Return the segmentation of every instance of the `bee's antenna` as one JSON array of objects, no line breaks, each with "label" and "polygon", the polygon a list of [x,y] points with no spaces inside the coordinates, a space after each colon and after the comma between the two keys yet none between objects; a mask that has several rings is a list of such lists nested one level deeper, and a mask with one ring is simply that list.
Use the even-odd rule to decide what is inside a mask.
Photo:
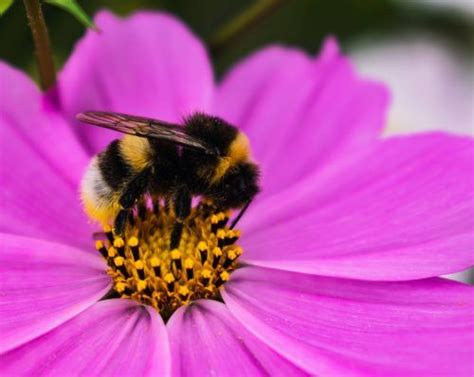
[{"label": "bee's antenna", "polygon": [[233,220],[231,224],[229,229],[233,229],[237,224],[250,205],[252,201],[252,199],[250,199],[244,206],[240,211],[236,218]]}]

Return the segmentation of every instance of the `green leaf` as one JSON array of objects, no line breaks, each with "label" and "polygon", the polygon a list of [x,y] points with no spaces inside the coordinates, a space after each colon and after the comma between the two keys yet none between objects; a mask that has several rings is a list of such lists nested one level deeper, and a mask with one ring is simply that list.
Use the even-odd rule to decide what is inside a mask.
[{"label": "green leaf", "polygon": [[13,3],[14,0],[0,0],[0,16],[4,14],[9,8]]},{"label": "green leaf", "polygon": [[71,14],[79,21],[85,26],[94,30],[98,30],[94,23],[80,6],[75,0],[44,0],[44,2],[61,8],[65,10]]}]

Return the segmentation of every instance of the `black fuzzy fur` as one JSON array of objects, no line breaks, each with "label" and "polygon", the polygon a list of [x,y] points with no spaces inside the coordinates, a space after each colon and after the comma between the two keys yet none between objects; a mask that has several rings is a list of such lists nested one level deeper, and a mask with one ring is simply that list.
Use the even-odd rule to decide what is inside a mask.
[{"label": "black fuzzy fur", "polygon": [[[189,214],[190,199],[180,199],[181,197],[202,196],[212,200],[217,207],[223,209],[238,208],[243,206],[252,199],[259,191],[258,180],[259,176],[258,167],[250,162],[240,163],[231,167],[218,182],[211,184],[212,178],[221,158],[227,154],[231,143],[235,140],[239,133],[238,129],[219,118],[200,113],[196,113],[185,120],[184,128],[187,134],[205,142],[213,153],[206,153],[200,150],[177,146],[167,141],[156,139],[148,139],[152,150],[152,160],[149,165],[150,172],[145,183],[140,179],[137,185],[132,184],[141,173],[135,171],[126,162],[120,154],[119,145],[120,141],[113,141],[104,152],[99,155],[99,165],[104,178],[111,188],[123,194],[123,208],[130,208],[137,198],[146,192],[173,201],[175,211],[181,212],[177,215],[181,221]],[[177,195],[185,191],[186,195]]]},{"label": "black fuzzy fur", "polygon": [[100,170],[105,181],[114,191],[120,190],[123,185],[132,177],[133,171],[123,158],[119,148],[120,140],[116,140],[109,144],[105,151],[99,154],[98,159]]},{"label": "black fuzzy fur", "polygon": [[259,174],[257,166],[251,163],[240,163],[232,168],[218,183],[209,187],[204,193],[205,196],[211,198],[218,207],[227,208],[237,208],[242,206],[249,201],[252,200],[259,191],[258,180]]}]

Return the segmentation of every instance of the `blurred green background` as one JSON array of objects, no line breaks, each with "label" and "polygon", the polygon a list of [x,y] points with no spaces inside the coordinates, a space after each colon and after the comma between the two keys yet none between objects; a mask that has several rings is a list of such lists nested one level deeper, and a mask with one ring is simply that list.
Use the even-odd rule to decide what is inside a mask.
[{"label": "blurred green background", "polygon": [[[219,75],[237,59],[266,44],[278,42],[302,47],[312,53],[317,51],[324,36],[328,34],[337,35],[344,49],[349,49],[353,43],[361,39],[375,41],[393,35],[397,36],[422,32],[432,34],[446,42],[467,59],[472,59],[472,46],[474,46],[474,27],[473,18],[460,11],[449,7],[427,5],[427,1],[407,0],[402,1],[374,0],[288,0],[281,1],[276,9],[242,34],[228,43],[211,50],[216,70]],[[210,46],[221,27],[254,3],[253,1],[230,1],[208,0],[201,1],[167,0],[158,1],[142,0],[127,1],[123,0],[78,0],[89,15],[93,15],[98,9],[107,8],[121,15],[126,15],[135,10],[147,8],[168,11],[183,19]],[[27,24],[22,1],[16,0],[12,7],[0,18],[0,58],[35,75],[32,40]],[[61,9],[45,4],[43,8],[51,37],[57,65],[61,66],[77,40],[84,32],[84,27]],[[472,0],[465,0],[468,4]]]}]

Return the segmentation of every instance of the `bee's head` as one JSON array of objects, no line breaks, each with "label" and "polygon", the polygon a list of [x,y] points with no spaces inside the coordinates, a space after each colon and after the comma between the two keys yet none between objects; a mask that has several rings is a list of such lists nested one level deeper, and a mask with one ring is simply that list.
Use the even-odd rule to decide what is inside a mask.
[{"label": "bee's head", "polygon": [[212,200],[218,207],[227,208],[236,208],[241,207],[246,203],[254,198],[259,191],[258,181],[259,175],[258,167],[254,163],[248,162],[241,162],[232,167],[223,175],[219,181],[211,185],[207,191],[205,196]]},{"label": "bee's head", "polygon": [[213,148],[217,152],[214,154],[205,154],[200,151],[184,151],[185,158],[189,163],[194,165],[195,170],[201,178],[206,179],[212,185],[217,184],[223,177],[241,169],[240,165],[244,166],[247,164],[254,165],[250,163],[250,149],[249,142],[245,134],[241,132],[235,127],[220,118],[198,113],[186,119],[186,132],[191,136],[198,138]]}]

